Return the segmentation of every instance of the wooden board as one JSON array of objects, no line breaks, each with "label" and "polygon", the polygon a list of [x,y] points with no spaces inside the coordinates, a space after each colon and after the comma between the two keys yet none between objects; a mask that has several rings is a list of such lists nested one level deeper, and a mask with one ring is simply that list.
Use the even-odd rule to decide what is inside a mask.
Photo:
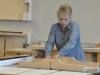
[{"label": "wooden board", "polygon": [[[52,70],[38,69],[34,69],[24,68],[10,67],[0,67],[0,75],[90,75],[90,73],[86,73],[76,72],[64,71]],[[92,75],[92,74],[91,73],[91,75]]]},{"label": "wooden board", "polygon": [[[84,72],[85,70],[85,66],[83,65],[69,64],[62,63],[59,59],[43,59],[40,61],[31,62],[25,61],[19,61],[18,63],[20,67],[28,67],[35,68],[48,69],[52,68],[54,70],[64,70],[75,71]],[[74,65],[75,68],[73,68]],[[66,61],[67,61],[67,60],[66,59]],[[28,64],[28,65],[27,66],[27,64]]]},{"label": "wooden board", "polygon": [[[58,59],[59,59],[63,62],[67,64],[72,64],[81,65],[85,65],[85,67],[97,69],[99,68],[99,63],[95,62],[86,62],[78,61],[73,57],[67,57],[61,56],[63,57],[59,56]],[[67,63],[66,61],[67,59]]]},{"label": "wooden board", "polygon": [[[31,7],[30,7],[30,4],[31,2],[30,2],[31,0],[0,0],[0,18],[1,20],[30,20],[31,18],[28,17],[29,15],[28,14],[30,14],[30,10],[32,10],[30,9]],[[30,10],[29,10],[30,9]]]},{"label": "wooden board", "polygon": [[33,69],[23,68],[11,67],[0,67],[0,75],[14,75],[18,73],[29,71],[35,70]]},{"label": "wooden board", "polygon": [[[42,59],[35,59],[35,61],[34,62],[20,61],[18,64],[20,65],[18,66],[25,67],[39,68],[44,69],[50,69],[50,68],[54,70],[67,70],[72,71],[85,72],[83,71],[98,69],[99,67],[99,63],[93,62],[84,62],[75,60],[73,57],[59,57],[59,59],[46,59],[48,58]],[[75,68],[73,68],[74,65]],[[30,65],[27,65],[28,64]]]},{"label": "wooden board", "polygon": [[41,75],[53,73],[58,72],[57,70],[50,70],[38,69],[34,69],[24,68],[10,67],[0,67],[0,75]]},{"label": "wooden board", "polygon": [[[49,62],[45,60],[44,61],[42,60],[43,61],[38,62],[40,61],[31,62],[25,61],[19,61],[18,64],[20,67],[28,67],[31,68],[29,67],[34,68],[39,68],[46,69],[50,69],[50,62]],[[28,65],[27,66],[27,64],[28,64]]]}]

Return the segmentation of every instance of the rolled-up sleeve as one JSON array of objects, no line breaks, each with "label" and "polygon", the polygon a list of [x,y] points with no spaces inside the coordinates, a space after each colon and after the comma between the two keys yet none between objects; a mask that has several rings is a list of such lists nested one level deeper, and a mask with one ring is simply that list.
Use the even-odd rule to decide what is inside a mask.
[{"label": "rolled-up sleeve", "polygon": [[48,39],[45,46],[45,56],[50,56],[52,53],[54,47],[55,39],[55,27],[56,26],[52,25],[48,38]]},{"label": "rolled-up sleeve", "polygon": [[73,48],[75,47],[77,40],[78,39],[80,38],[79,29],[78,25],[76,24],[71,27],[71,31],[69,36],[69,40],[63,47],[63,49],[62,47],[58,53],[58,55],[63,56],[68,54],[72,49]]}]

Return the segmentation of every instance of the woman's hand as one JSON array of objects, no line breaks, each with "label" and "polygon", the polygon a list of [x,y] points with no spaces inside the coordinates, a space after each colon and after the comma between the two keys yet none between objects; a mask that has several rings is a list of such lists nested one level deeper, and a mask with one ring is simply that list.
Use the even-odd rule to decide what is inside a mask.
[{"label": "woman's hand", "polygon": [[44,58],[48,58],[51,59],[51,56],[47,56]]},{"label": "woman's hand", "polygon": [[53,59],[57,59],[59,55],[55,55],[54,57],[53,55]]}]

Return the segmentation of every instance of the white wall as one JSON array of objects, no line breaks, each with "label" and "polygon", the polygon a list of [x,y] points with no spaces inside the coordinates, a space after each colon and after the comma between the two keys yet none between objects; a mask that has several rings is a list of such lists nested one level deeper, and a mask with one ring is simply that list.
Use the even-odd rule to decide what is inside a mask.
[{"label": "white wall", "polygon": [[81,42],[94,43],[100,43],[100,37],[99,33],[100,29],[100,0],[32,0],[32,21],[28,22],[20,21],[2,21],[1,19],[0,24],[0,30],[5,30],[9,31],[7,30],[18,31],[16,30],[21,31],[31,31],[32,33],[32,44],[38,43],[36,42],[39,40],[43,40],[43,41],[47,40],[48,35],[52,24],[58,22],[57,20],[57,16],[56,13],[60,5],[64,3],[67,3],[71,5],[73,9],[73,15],[72,13],[73,20],[77,22],[79,24],[80,28]]}]

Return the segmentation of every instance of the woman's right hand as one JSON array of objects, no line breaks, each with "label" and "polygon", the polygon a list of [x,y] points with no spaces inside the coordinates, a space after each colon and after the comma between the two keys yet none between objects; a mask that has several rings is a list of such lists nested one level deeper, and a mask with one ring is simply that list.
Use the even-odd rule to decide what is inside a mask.
[{"label": "woman's right hand", "polygon": [[51,56],[47,56],[44,58],[48,58],[51,59]]}]

